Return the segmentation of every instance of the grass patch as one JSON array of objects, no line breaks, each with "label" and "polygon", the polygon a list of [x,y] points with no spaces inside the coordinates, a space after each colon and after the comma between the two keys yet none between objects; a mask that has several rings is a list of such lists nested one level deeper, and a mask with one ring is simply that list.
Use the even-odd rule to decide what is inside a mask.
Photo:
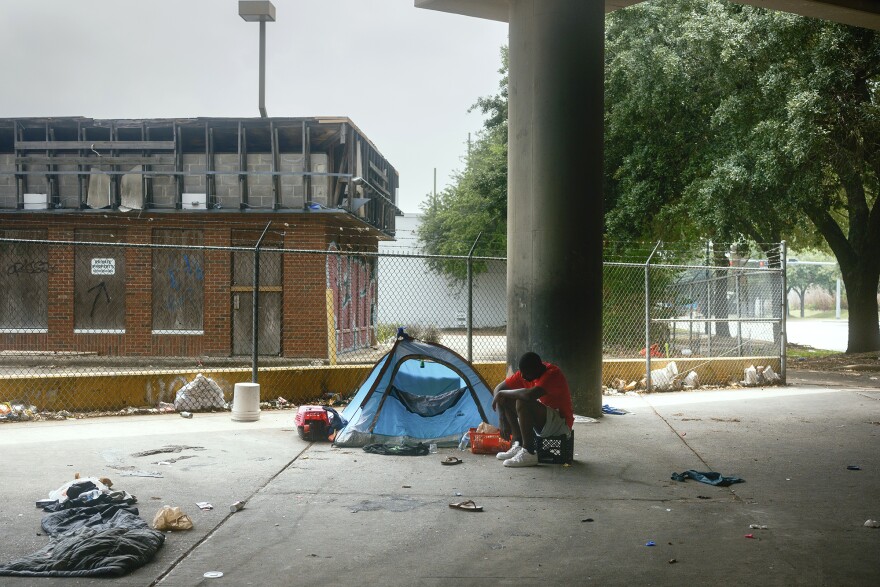
[{"label": "grass patch", "polygon": [[[788,318],[790,320],[795,320],[836,319],[836,310],[831,310],[824,311],[805,309],[803,318],[800,317],[800,312],[798,308],[791,308]],[[848,320],[848,310],[842,308],[840,320],[844,321]]]},{"label": "grass patch", "polygon": [[787,358],[820,358],[835,355],[839,355],[840,351],[817,349],[807,346],[792,344],[787,345]]}]

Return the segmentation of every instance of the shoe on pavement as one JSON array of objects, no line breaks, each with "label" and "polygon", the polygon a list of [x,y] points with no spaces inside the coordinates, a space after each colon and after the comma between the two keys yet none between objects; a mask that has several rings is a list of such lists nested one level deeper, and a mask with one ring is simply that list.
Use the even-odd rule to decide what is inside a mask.
[{"label": "shoe on pavement", "polygon": [[519,441],[515,441],[512,445],[510,449],[504,452],[497,453],[496,458],[503,461],[513,457],[522,449],[521,445]]},{"label": "shoe on pavement", "polygon": [[503,464],[506,467],[526,467],[538,465],[538,458],[537,453],[529,453],[526,449],[521,449],[516,455],[504,461]]}]

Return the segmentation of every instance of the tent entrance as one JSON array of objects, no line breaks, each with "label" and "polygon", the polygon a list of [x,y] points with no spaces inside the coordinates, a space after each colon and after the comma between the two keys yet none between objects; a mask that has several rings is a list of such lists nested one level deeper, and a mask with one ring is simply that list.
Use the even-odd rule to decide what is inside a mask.
[{"label": "tent entrance", "polygon": [[414,394],[401,390],[394,386],[390,387],[389,394],[396,399],[411,413],[424,417],[432,417],[443,413],[457,404],[465,393],[470,390],[467,386],[448,392],[438,395],[429,396]]}]

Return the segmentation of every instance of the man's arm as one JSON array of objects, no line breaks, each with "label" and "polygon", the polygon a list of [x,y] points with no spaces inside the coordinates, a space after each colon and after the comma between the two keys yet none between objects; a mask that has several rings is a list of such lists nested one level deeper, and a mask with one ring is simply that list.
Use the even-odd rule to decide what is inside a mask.
[{"label": "man's arm", "polygon": [[501,382],[495,389],[492,407],[496,409],[497,404],[500,397],[513,400],[537,401],[541,397],[547,394],[546,390],[539,386],[531,388],[510,389],[506,386],[505,382]]}]

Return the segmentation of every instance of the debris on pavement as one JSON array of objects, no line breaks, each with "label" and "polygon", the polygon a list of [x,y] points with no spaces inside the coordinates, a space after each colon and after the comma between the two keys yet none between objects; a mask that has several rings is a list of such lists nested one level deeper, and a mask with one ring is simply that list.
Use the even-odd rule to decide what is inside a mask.
[{"label": "debris on pavement", "polygon": [[656,544],[654,541],[650,540],[647,542],[646,542],[645,546],[650,547],[656,546]]},{"label": "debris on pavement", "polygon": [[762,385],[773,385],[781,382],[781,377],[773,370],[771,366],[757,366],[751,365],[744,370],[744,379],[739,383],[746,387],[754,387]]},{"label": "debris on pavement", "polygon": [[186,384],[177,391],[174,403],[175,410],[195,410],[217,408],[226,408],[226,404],[222,388],[213,380],[199,373],[192,382]]},{"label": "debris on pavement", "polygon": [[741,483],[745,481],[737,477],[725,477],[717,472],[700,472],[693,470],[688,470],[681,473],[677,473],[673,472],[671,476],[672,480],[683,482],[689,478],[710,485],[724,487],[737,483]]},{"label": "debris on pavement", "polygon": [[869,519],[864,523],[865,528],[866,527],[875,528],[880,528],[880,521]]},{"label": "debris on pavement", "polygon": [[[651,370],[650,376],[653,391],[664,391],[677,390],[681,388],[681,382],[677,365],[673,360],[663,368]],[[643,387],[647,388],[647,380],[643,379],[644,382]]]},{"label": "debris on pavement", "polygon": [[152,525],[154,529],[161,531],[169,530],[173,531],[188,530],[193,528],[193,523],[189,516],[178,507],[173,507],[166,505],[158,511],[154,517]]},{"label": "debris on pavement", "polygon": [[849,470],[857,471],[861,470],[861,467],[858,465],[849,465],[846,467],[848,471]]},{"label": "debris on pavement", "polygon": [[213,506],[211,503],[207,502],[196,502],[196,504],[200,509],[204,511],[208,511],[213,510]]},{"label": "debris on pavement", "polygon": [[109,479],[96,477],[82,478],[77,478],[50,492],[50,499],[37,501],[37,505],[46,512],[41,521],[38,536],[47,535],[51,540],[37,552],[0,566],[0,576],[65,577],[122,576],[142,566],[151,560],[164,543],[164,534],[148,528],[146,521],[139,517],[137,508],[133,505],[138,500],[125,491],[109,489],[112,483]]},{"label": "debris on pavement", "polygon": [[230,512],[233,513],[240,511],[245,507],[246,501],[242,500],[240,500],[235,502],[230,505]]},{"label": "debris on pavement", "polygon": [[603,414],[616,415],[624,415],[630,413],[626,410],[622,409],[613,407],[608,404],[604,404],[602,407]]},{"label": "debris on pavement", "polygon": [[767,525],[751,524],[750,524],[749,528],[752,529],[767,529],[768,527]]},{"label": "debris on pavement", "polygon": [[688,390],[692,389],[696,389],[700,387],[698,374],[692,369],[684,378],[682,382],[684,389]]}]

